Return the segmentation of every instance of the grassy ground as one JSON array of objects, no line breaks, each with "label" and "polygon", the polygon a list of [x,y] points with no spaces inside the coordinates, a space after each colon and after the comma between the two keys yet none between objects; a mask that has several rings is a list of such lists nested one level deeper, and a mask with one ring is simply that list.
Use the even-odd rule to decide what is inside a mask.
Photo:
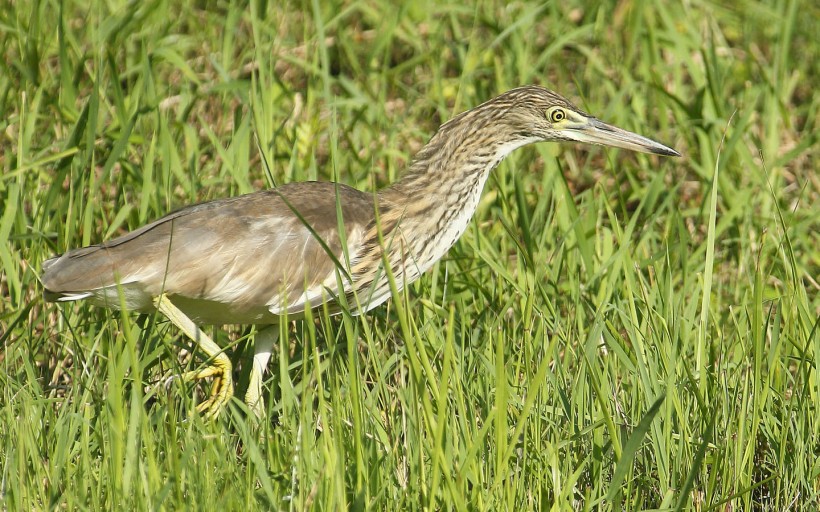
[{"label": "grassy ground", "polygon": [[[816,510],[820,504],[820,182],[819,9],[812,1],[619,3],[559,2],[467,5],[418,0],[397,9],[392,2],[191,2],[100,2],[0,1],[0,464],[0,510],[84,509],[321,510],[579,509]],[[333,178],[368,190],[391,182],[442,121],[513,86],[532,83],[552,87],[608,122],[651,136],[683,152],[684,159],[663,159],[603,149],[545,144],[520,150],[495,170],[471,227],[447,257],[405,294],[363,318],[330,318],[320,310],[313,321],[289,325],[265,385],[270,421],[253,427],[239,402],[216,424],[190,415],[197,389],[164,379],[200,361],[178,353],[188,342],[161,318],[142,319],[81,304],[43,304],[38,277],[44,258],[133,229],[181,205],[299,180]],[[234,327],[214,332],[240,366],[251,330]]]}]

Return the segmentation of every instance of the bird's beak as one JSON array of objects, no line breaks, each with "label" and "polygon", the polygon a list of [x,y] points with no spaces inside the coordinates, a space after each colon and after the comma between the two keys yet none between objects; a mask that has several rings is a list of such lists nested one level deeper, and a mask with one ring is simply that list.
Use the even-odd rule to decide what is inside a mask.
[{"label": "bird's beak", "polygon": [[664,145],[650,139],[605,123],[593,117],[589,117],[583,122],[572,125],[563,130],[563,134],[568,138],[579,142],[595,144],[625,149],[640,152],[657,154],[667,156],[682,156],[678,152]]}]

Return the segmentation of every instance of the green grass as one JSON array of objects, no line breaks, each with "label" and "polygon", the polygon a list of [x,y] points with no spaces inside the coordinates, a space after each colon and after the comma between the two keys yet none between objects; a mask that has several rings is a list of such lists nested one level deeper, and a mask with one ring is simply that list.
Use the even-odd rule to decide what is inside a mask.
[{"label": "green grass", "polygon": [[[816,510],[820,505],[820,183],[820,47],[816,35],[820,10],[812,1],[725,2],[582,2],[449,4],[419,0],[396,9],[390,1],[197,3],[39,1],[2,3],[0,10],[0,412],[0,510],[218,509],[429,510]],[[494,171],[471,227],[449,255],[413,287],[363,318],[333,317],[317,310],[314,320],[287,325],[265,385],[269,422],[250,425],[238,401],[218,423],[204,423],[190,411],[203,392],[167,378],[199,363],[178,353],[189,344],[168,322],[76,304],[44,304],[38,278],[44,258],[131,230],[181,205],[304,179],[338,180],[369,190],[391,182],[442,121],[512,87],[530,82],[556,89],[605,121],[645,134],[680,150],[685,158],[665,159],[595,148],[543,144],[518,151]],[[243,370],[248,328],[212,329]]]}]

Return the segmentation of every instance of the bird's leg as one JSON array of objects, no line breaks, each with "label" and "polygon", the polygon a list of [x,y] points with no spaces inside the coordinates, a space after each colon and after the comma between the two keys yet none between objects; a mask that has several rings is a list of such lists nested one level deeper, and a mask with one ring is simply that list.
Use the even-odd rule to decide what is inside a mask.
[{"label": "bird's leg", "polygon": [[214,377],[211,396],[197,407],[198,411],[204,414],[207,419],[215,419],[233,395],[232,366],[230,360],[218,345],[209,337],[186,315],[174,305],[166,295],[162,294],[153,300],[155,307],[201,348],[212,361],[208,366],[202,369],[186,373],[182,377],[185,381],[198,380],[210,377]]},{"label": "bird's leg", "polygon": [[260,419],[264,417],[264,400],[262,396],[262,382],[271,354],[274,345],[278,339],[279,335],[279,325],[272,325],[256,333],[254,340],[254,349],[253,366],[251,370],[248,387],[245,397],[245,402],[256,417]]}]

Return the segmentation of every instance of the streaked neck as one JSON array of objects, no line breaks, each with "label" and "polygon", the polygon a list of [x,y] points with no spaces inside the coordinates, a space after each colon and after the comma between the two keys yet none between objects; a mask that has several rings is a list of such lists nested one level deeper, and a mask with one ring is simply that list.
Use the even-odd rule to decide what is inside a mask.
[{"label": "streaked neck", "polygon": [[449,250],[466,229],[476,209],[489,172],[513,150],[538,139],[499,132],[496,126],[475,121],[467,112],[446,123],[416,156],[405,175],[397,182],[379,192],[380,205],[387,205],[402,212],[401,228],[422,272]]}]

